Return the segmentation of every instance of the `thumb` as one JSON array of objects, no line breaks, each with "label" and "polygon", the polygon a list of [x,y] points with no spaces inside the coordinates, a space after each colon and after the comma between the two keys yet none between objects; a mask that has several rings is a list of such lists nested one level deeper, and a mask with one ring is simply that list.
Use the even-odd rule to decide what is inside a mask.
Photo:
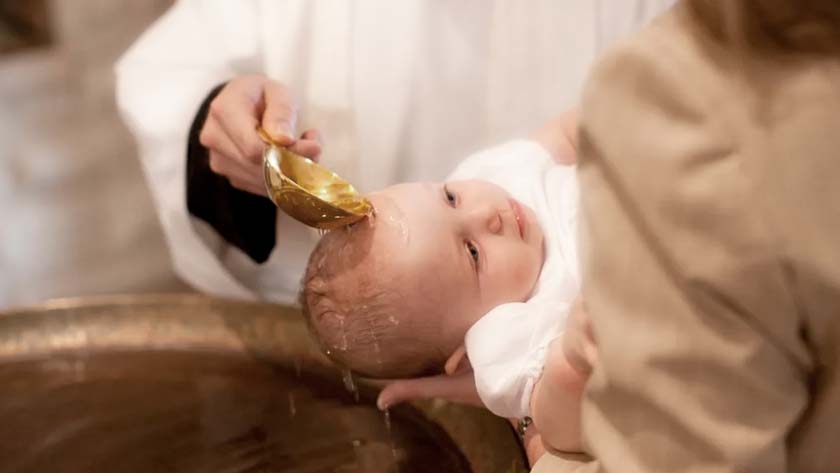
[{"label": "thumb", "polygon": [[285,146],[289,146],[295,143],[295,131],[297,116],[297,109],[292,98],[290,93],[286,87],[279,83],[274,81],[268,81],[263,85],[264,89],[263,98],[265,106],[261,122],[262,126],[275,141],[278,145]]}]

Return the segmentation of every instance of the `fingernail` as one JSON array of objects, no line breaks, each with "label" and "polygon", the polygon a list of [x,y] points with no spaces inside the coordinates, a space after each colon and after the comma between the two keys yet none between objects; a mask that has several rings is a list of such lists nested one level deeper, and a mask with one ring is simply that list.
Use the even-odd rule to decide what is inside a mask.
[{"label": "fingernail", "polygon": [[289,146],[295,143],[297,141],[289,135],[284,133],[275,133],[274,137],[278,144],[285,146]]},{"label": "fingernail", "polygon": [[277,123],[271,127],[273,133],[278,139],[289,140],[294,140],[294,133],[287,124],[283,123]]},{"label": "fingernail", "polygon": [[283,127],[276,125],[271,126],[264,126],[264,128],[271,140],[279,145],[287,146],[296,141],[292,138],[291,138],[285,127]]},{"label": "fingernail", "polygon": [[381,399],[377,399],[377,407],[380,411],[384,411],[388,409],[388,407],[386,403]]}]

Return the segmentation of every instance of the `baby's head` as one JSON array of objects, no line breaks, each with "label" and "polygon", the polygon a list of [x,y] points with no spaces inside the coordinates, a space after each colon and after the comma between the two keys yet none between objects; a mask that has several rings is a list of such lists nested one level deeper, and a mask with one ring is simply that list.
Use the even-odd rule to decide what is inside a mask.
[{"label": "baby's head", "polygon": [[501,187],[482,181],[459,181],[447,183],[411,183],[396,185],[370,195],[375,211],[374,215],[348,228],[327,232],[311,255],[304,279],[301,300],[307,320],[328,356],[338,363],[366,376],[392,378],[410,377],[442,372],[447,359],[461,347],[467,330],[493,307],[504,303],[526,300],[534,287],[544,259],[543,235],[533,211],[510,197]]}]

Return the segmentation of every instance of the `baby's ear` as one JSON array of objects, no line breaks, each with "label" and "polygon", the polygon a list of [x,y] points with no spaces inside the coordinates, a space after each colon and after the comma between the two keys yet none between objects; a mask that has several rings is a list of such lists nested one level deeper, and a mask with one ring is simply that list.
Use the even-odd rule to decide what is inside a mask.
[{"label": "baby's ear", "polygon": [[316,322],[321,325],[333,329],[338,329],[343,328],[344,320],[344,315],[330,308],[321,307],[322,310],[318,311],[316,317]]},{"label": "baby's ear", "polygon": [[316,313],[311,321],[316,337],[324,348],[330,350],[337,350],[344,351],[348,349],[348,337],[350,335],[345,327],[345,315],[336,311],[327,309]]},{"label": "baby's ear", "polygon": [[456,348],[456,350],[450,355],[445,364],[444,369],[446,374],[450,376],[472,368],[466,355],[466,347],[462,344]]}]

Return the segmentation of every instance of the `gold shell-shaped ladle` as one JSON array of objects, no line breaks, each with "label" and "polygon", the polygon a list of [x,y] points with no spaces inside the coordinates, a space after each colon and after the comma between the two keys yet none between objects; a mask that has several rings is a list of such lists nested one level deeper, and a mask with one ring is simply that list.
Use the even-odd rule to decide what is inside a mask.
[{"label": "gold shell-shaped ladle", "polygon": [[371,214],[373,210],[371,203],[357,192],[352,185],[333,172],[309,159],[299,155],[282,146],[278,145],[262,127],[258,127],[257,132],[266,145],[263,155],[264,175],[267,193],[271,200],[288,215],[310,227],[328,230],[348,225],[360,220]]}]

